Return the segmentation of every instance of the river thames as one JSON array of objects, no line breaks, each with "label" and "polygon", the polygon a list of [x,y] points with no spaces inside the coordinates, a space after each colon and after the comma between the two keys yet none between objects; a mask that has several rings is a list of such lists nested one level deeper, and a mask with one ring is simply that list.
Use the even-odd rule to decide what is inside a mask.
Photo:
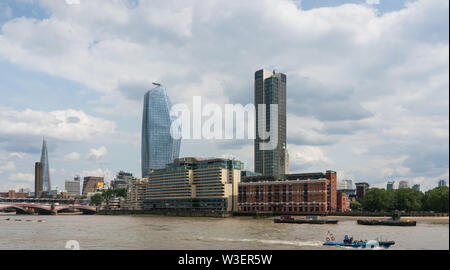
[{"label": "river thames", "polygon": [[222,250],[295,249],[299,250],[348,249],[353,248],[331,247],[322,246],[328,230],[332,231],[338,240],[342,240],[345,234],[351,235],[356,239],[371,240],[382,236],[397,243],[388,250],[424,249],[441,250],[449,250],[449,229],[448,218],[414,219],[418,221],[416,227],[365,226],[356,224],[356,219],[346,218],[339,218],[339,223],[334,225],[288,224],[275,224],[271,218],[259,219],[248,217],[218,218],[202,218],[155,216],[117,216],[83,215],[35,216],[7,215],[3,213],[0,217],[0,249],[37,249],[42,250],[65,249],[67,241],[76,240],[79,244],[81,249],[143,249],[168,250],[172,249],[193,250],[205,249]]}]

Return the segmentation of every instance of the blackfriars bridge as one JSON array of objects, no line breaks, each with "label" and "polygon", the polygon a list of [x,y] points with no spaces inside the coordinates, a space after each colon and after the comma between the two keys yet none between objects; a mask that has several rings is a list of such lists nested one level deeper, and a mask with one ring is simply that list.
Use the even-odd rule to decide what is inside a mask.
[{"label": "blackfriars bridge", "polygon": [[55,215],[59,213],[69,212],[80,211],[84,214],[95,214],[97,211],[96,207],[86,205],[74,204],[60,204],[56,202],[49,203],[23,202],[0,202],[0,212],[8,211],[15,212],[19,214],[36,214],[51,215]]}]

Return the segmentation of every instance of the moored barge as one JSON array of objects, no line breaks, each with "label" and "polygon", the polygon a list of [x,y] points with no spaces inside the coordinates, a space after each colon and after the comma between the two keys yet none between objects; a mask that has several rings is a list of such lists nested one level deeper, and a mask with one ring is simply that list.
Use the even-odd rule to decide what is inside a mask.
[{"label": "moored barge", "polygon": [[280,218],[276,218],[274,219],[274,223],[284,223],[303,224],[337,224],[338,222],[338,220],[325,219],[320,219],[317,217],[308,217],[305,219],[297,219],[291,216],[281,216]]}]

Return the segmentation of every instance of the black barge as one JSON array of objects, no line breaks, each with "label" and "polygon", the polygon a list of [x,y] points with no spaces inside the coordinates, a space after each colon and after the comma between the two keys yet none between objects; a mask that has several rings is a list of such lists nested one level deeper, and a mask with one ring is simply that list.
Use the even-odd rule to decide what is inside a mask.
[{"label": "black barge", "polygon": [[281,216],[280,218],[276,218],[274,219],[274,223],[283,223],[302,224],[337,224],[338,222],[338,220],[325,219],[320,219],[317,217],[308,217],[305,219],[297,219],[291,216]]}]

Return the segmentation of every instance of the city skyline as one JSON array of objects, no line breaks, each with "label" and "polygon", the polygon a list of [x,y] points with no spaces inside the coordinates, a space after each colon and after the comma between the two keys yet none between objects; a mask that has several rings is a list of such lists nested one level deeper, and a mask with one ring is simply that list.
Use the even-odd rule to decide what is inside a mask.
[{"label": "city skyline", "polygon": [[[2,100],[0,104],[0,190],[26,188],[33,188],[35,162],[39,160],[42,136],[47,139],[52,185],[61,187],[76,174],[103,176],[110,181],[119,170],[131,171],[136,177],[141,170],[140,157],[140,135],[142,119],[142,97],[154,81],[163,82],[167,87],[168,94],[174,103],[189,103],[193,95],[202,96],[204,103],[233,104],[247,104],[253,101],[253,72],[260,67],[282,71],[289,77],[289,90],[287,94],[287,146],[290,156],[290,172],[321,171],[327,168],[335,169],[340,179],[352,179],[356,182],[367,182],[373,187],[386,187],[387,179],[406,180],[412,185],[419,183],[422,191],[435,187],[439,179],[448,179],[448,1],[380,1],[372,6],[363,1],[336,1],[329,5],[323,1],[282,1],[257,5],[246,3],[239,6],[239,13],[231,1],[220,4],[220,10],[191,3],[183,3],[176,7],[168,3],[150,4],[143,0],[135,7],[126,6],[125,2],[97,1],[82,1],[79,6],[65,5],[63,1],[6,1],[0,3],[0,71]],[[219,141],[185,140],[179,156],[219,157],[232,155],[244,162],[247,170],[253,170],[253,140]],[[90,14],[92,10],[113,10],[100,19]],[[274,35],[269,45],[260,41],[267,38],[268,30]],[[167,10],[167,14],[157,17],[160,10]],[[237,27],[235,21],[245,22]]]}]

